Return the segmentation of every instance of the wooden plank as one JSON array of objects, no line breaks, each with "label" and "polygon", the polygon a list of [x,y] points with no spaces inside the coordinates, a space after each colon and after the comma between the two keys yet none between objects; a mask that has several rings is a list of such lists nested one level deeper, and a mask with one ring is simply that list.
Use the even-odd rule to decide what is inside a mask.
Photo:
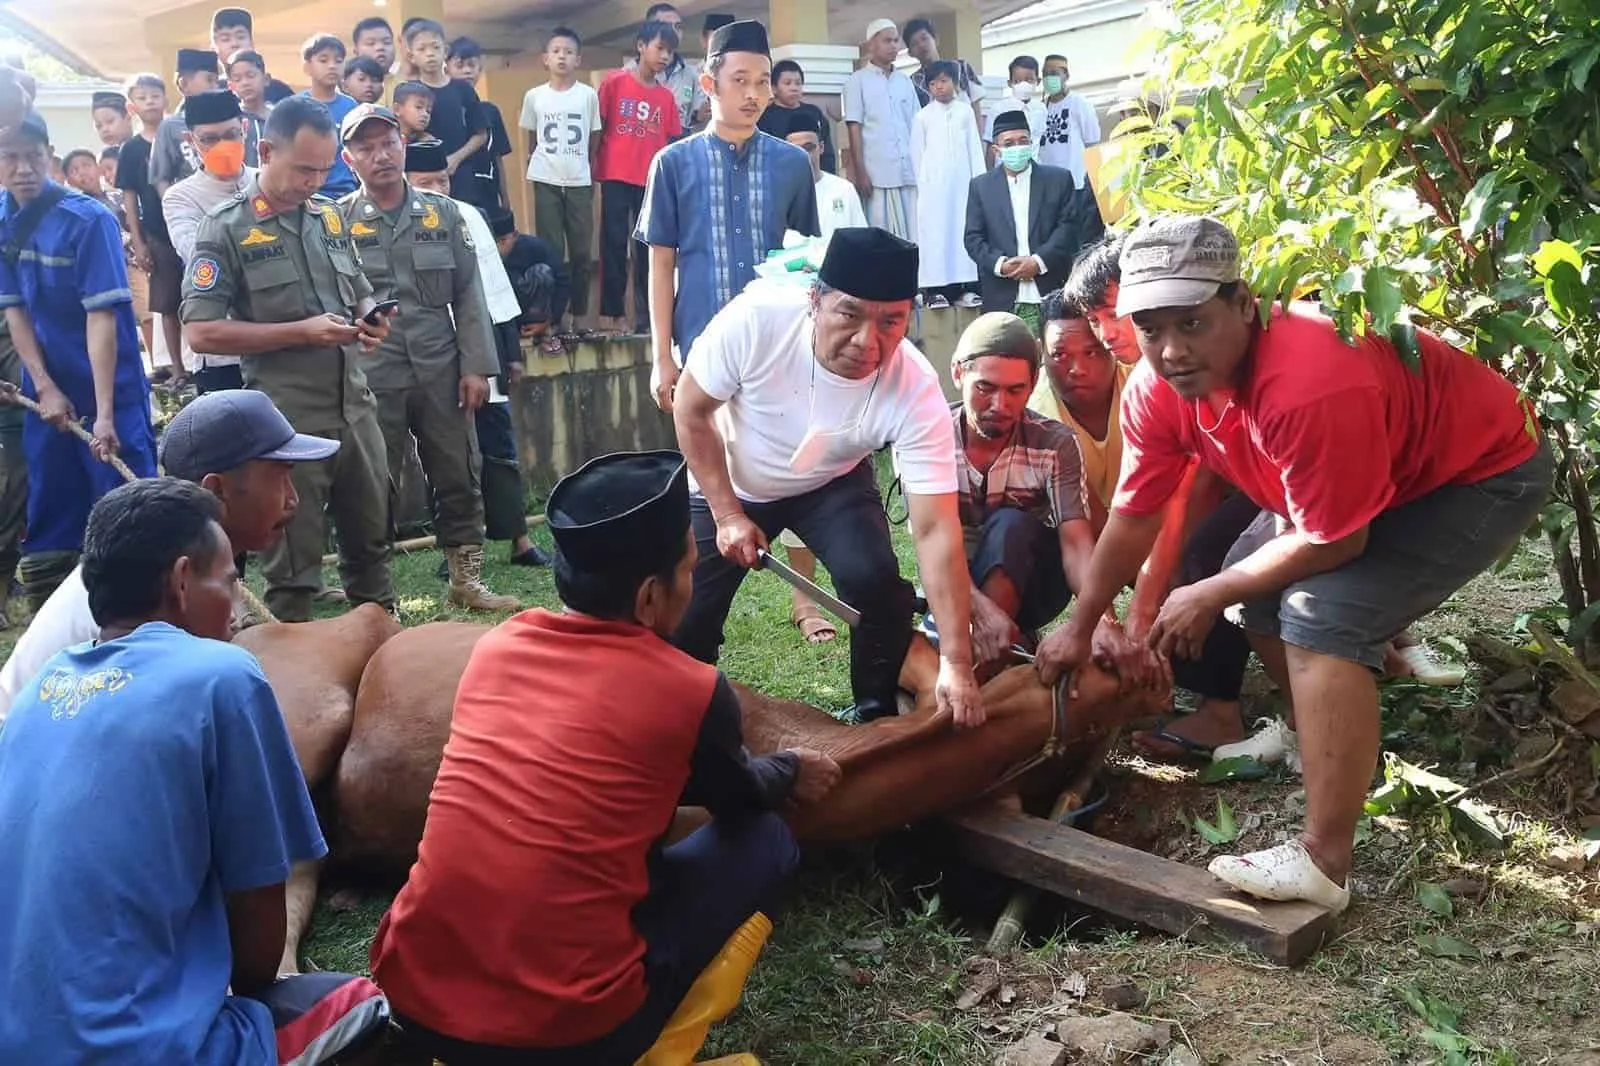
[{"label": "wooden plank", "polygon": [[1256,900],[1231,892],[1208,872],[1035,817],[985,808],[948,817],[960,854],[982,866],[1095,909],[1189,939],[1238,941],[1277,963],[1296,965],[1314,952],[1333,923],[1330,912],[1306,902],[1272,902]]}]

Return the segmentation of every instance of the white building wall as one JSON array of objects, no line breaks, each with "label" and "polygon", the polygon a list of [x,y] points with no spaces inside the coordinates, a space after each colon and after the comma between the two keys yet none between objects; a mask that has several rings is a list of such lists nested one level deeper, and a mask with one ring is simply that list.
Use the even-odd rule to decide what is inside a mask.
[{"label": "white building wall", "polygon": [[77,148],[89,149],[98,156],[102,146],[95,132],[90,107],[93,93],[100,91],[121,91],[121,85],[108,82],[84,82],[67,84],[46,83],[39,86],[35,106],[49,129],[54,150],[58,156]]},{"label": "white building wall", "polygon": [[1061,54],[1070,61],[1070,87],[1084,94],[1097,107],[1107,134],[1114,123],[1107,120],[1111,105],[1136,94],[1132,82],[1146,74],[1153,58],[1154,26],[1165,14],[1164,5],[1140,0],[1044,0],[1034,6],[983,27],[982,72],[987,83],[996,78],[1003,86],[1010,61],[1018,55],[1029,55],[1042,62],[1047,54]]}]

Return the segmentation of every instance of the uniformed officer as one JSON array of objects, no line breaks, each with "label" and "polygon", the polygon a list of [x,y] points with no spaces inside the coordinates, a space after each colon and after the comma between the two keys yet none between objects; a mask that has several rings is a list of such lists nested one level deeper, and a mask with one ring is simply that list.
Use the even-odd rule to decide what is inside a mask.
[{"label": "uniformed officer", "polygon": [[245,386],[266,392],[299,432],[340,440],[342,446],[332,459],[296,465],[293,481],[301,502],[280,543],[263,555],[268,607],[283,621],[307,620],[319,585],[325,510],[332,513],[338,541],[342,583],[351,603],[375,602],[391,609],[395,599],[390,574],[390,485],[376,402],[361,366],[363,352],[377,349],[389,332],[386,319],[363,320],[376,304],[337,204],[314,195],[333,166],[338,132],[326,107],[309,98],[295,97],[278,104],[265,124],[260,148],[262,165],[251,186],[211,211],[201,223],[184,282],[183,321],[193,350],[240,352]]},{"label": "uniformed officer", "polygon": [[391,469],[399,469],[412,434],[433,494],[436,536],[448,564],[450,603],[473,610],[500,611],[518,608],[516,598],[493,594],[482,584],[484,509],[480,488],[481,464],[473,414],[489,395],[488,377],[499,373],[498,355],[473,243],[457,204],[449,198],[411,187],[405,177],[406,148],[396,116],[386,108],[366,103],[352,111],[341,124],[344,154],[362,185],[339,204],[377,298],[399,300],[401,309],[385,342],[364,366],[375,393]]}]

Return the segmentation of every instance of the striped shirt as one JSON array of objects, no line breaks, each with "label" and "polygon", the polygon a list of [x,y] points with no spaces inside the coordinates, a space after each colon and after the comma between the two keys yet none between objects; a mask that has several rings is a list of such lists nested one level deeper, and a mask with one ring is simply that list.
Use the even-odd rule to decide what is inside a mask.
[{"label": "striped shirt", "polygon": [[707,130],[667,146],[652,162],[635,238],[652,246],[673,247],[677,252],[677,284],[673,315],[673,338],[683,358],[714,315],[756,277],[755,270],[771,250],[781,249],[786,229],[810,236],[820,235],[814,180],[806,152],[760,131],[738,147]]},{"label": "striped shirt", "polygon": [[[75,190],[67,190],[65,197],[45,214],[13,265],[0,256],[0,308],[21,307],[29,314],[48,372],[82,416],[94,413],[94,387],[86,337],[87,313],[109,309],[115,313],[117,348],[114,401],[122,409],[148,402],[148,385],[145,379],[120,227],[108,206]],[[0,194],[0,239],[8,239],[20,207],[9,192]],[[24,370],[24,390],[30,398],[36,397],[35,387]]]},{"label": "striped shirt", "polygon": [[1082,463],[1077,439],[1069,427],[1026,410],[1013,436],[985,472],[971,466],[966,449],[967,429],[964,410],[957,404],[953,414],[956,436],[961,445],[957,452],[958,478],[958,505],[966,546],[969,552],[976,546],[987,518],[1001,508],[1016,508],[1054,529],[1069,521],[1087,518]]}]

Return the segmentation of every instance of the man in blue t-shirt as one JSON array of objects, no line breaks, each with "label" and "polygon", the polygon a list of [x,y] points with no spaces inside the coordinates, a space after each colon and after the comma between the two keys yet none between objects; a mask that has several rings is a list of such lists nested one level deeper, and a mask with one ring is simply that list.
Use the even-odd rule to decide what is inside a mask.
[{"label": "man in blue t-shirt", "polygon": [[61,651],[20,695],[0,735],[0,938],[0,1062],[50,1066],[172,1062],[210,1066],[270,1066],[282,1062],[322,1062],[387,1022],[387,1003],[366,979],[318,974],[275,980],[285,934],[284,886],[291,864],[327,853],[276,698],[253,656],[227,642],[236,574],[217,499],[198,485],[164,477],[133,482],[105,495],[89,516],[82,572],[101,639]]},{"label": "man in blue t-shirt", "polygon": [[[37,114],[0,134],[0,301],[24,370],[23,393],[40,404],[43,416],[27,415],[22,442],[31,478],[22,569],[28,594],[37,606],[73,567],[91,504],[123,480],[103,459],[118,454],[139,477],[156,473],[155,439],[120,229],[108,207],[76,190],[64,190],[48,180],[51,152],[47,127]],[[93,429],[94,445],[87,446],[65,430],[78,417]]]}]

